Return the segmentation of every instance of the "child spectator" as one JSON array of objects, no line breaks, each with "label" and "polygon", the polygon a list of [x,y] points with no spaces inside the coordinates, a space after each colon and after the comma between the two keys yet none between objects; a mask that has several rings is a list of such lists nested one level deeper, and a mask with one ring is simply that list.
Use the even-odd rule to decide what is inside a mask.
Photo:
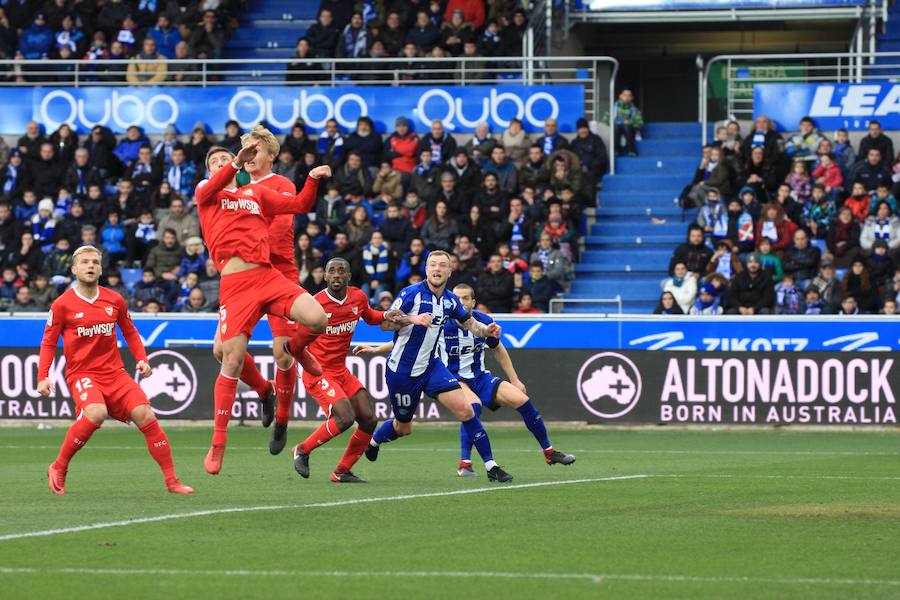
[{"label": "child spectator", "polygon": [[780,281],[783,277],[783,269],[782,262],[778,255],[773,252],[773,248],[772,241],[768,238],[764,238],[760,243],[758,248],[757,257],[763,269],[769,273],[772,277],[773,281]]},{"label": "child spectator", "polygon": [[521,293],[513,314],[540,314],[540,310],[533,306],[533,297],[528,293]]},{"label": "child spectator", "polygon": [[888,245],[884,240],[879,239],[874,242],[872,253],[866,258],[866,265],[870,274],[872,284],[877,291],[883,289],[895,271],[896,267],[894,260],[890,257]]},{"label": "child spectator", "polygon": [[865,188],[864,182],[859,181],[854,181],[851,195],[844,200],[844,207],[849,208],[854,218],[861,223],[865,221],[869,213],[869,209],[871,205],[871,199]]},{"label": "child spectator", "polygon": [[784,250],[791,242],[793,235],[797,228],[795,223],[785,216],[784,210],[780,204],[776,203],[769,203],[764,206],[761,217],[756,227],[757,248],[763,239],[768,239],[772,244],[772,250],[777,251]]},{"label": "child spectator", "polygon": [[803,206],[803,220],[807,228],[815,239],[826,239],[829,224],[834,215],[835,208],[835,204],[826,194],[824,185],[820,184],[815,184],[812,189],[811,201]]},{"label": "child spectator", "polygon": [[699,293],[695,303],[691,306],[689,315],[719,315],[723,313],[723,309],[720,303],[719,298],[716,294],[716,290],[712,284],[707,282],[700,287]]},{"label": "child spectator", "polygon": [[888,202],[881,202],[877,206],[875,215],[866,218],[862,227],[860,237],[860,247],[867,252],[872,251],[874,244],[877,240],[883,240],[888,246],[892,252],[900,249],[900,218],[893,214]]},{"label": "child spectator", "polygon": [[828,314],[832,314],[831,305],[822,298],[819,290],[815,285],[811,285],[806,289],[805,300],[805,304],[803,314],[807,315]]},{"label": "child spectator", "polygon": [[706,268],[706,273],[719,273],[726,279],[730,280],[738,273],[743,271],[743,266],[739,259],[732,243],[729,239],[722,239],[716,242],[715,251]]},{"label": "child spectator", "polygon": [[879,203],[886,202],[889,206],[893,214],[897,214],[898,210],[898,203],[894,196],[891,192],[889,186],[885,183],[880,183],[876,189],[876,194],[871,199],[869,210],[869,215],[875,215]]},{"label": "child spectator", "polygon": [[[626,153],[630,156],[637,156],[637,148],[636,144],[637,138],[643,126],[643,118],[641,112],[634,103],[633,93],[628,89],[624,89],[620,94],[613,108],[614,128],[614,147],[617,153]],[[603,116],[603,122],[608,123],[610,119],[609,112]]]},{"label": "child spectator", "polygon": [[843,175],[838,164],[834,160],[832,155],[828,154],[824,154],[820,156],[820,164],[812,171],[812,176],[816,184],[822,185],[830,200],[836,201],[842,192],[843,182]]},{"label": "child spectator", "polygon": [[803,301],[803,294],[797,285],[793,276],[789,274],[785,274],[781,282],[775,288],[776,299],[775,306],[775,313],[793,315],[802,314],[806,311]]}]

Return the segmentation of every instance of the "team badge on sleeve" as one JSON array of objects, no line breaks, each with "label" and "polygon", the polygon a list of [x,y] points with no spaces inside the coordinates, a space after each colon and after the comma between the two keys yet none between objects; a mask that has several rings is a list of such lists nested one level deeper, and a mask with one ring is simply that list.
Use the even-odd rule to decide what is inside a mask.
[{"label": "team badge on sleeve", "polygon": [[47,328],[52,326],[53,317],[53,313],[52,309],[48,311],[48,315],[46,323]]},{"label": "team badge on sleeve", "polygon": [[108,306],[106,307],[105,308],[105,312],[106,312],[108,316],[112,316],[113,312],[113,308],[109,306]]}]

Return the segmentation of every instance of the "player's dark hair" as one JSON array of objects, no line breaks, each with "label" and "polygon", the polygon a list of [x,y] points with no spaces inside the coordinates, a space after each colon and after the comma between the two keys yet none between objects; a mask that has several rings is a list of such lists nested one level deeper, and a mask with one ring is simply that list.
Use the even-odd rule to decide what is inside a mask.
[{"label": "player's dark hair", "polygon": [[225,152],[232,156],[235,156],[230,150],[222,146],[214,145],[208,151],[205,158],[204,164],[207,169],[209,168],[208,161],[212,155],[216,154],[220,152]]},{"label": "player's dark hair", "polygon": [[349,271],[350,267],[350,263],[345,258],[341,257],[334,257],[327,261],[325,266],[325,270],[327,271],[331,263],[343,263]]},{"label": "player's dark hair", "polygon": [[470,285],[466,283],[460,283],[455,286],[454,286],[453,290],[459,289],[461,288],[465,290],[471,294],[473,299],[475,298],[475,292],[474,288]]}]

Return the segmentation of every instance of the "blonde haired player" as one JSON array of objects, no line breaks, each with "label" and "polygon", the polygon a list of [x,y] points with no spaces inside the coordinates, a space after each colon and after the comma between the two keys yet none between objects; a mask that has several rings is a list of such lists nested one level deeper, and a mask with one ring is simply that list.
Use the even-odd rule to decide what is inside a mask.
[{"label": "blonde haired player", "polygon": [[151,408],[148,398],[133,377],[126,372],[117,346],[116,325],[120,329],[142,377],[149,377],[152,373],[142,341],[130,317],[125,301],[118,293],[97,284],[102,273],[100,251],[92,246],[83,246],[74,251],[72,269],[76,283],[52,303],[40,350],[38,393],[46,397],[54,392],[49,375],[50,367],[55,355],[59,336],[63,335],[63,352],[66,362],[66,381],[74,400],[77,418],[68,431],[56,459],[48,468],[48,485],[53,494],[64,494],[69,462],[110,415],[121,422],[134,422],[145,437],[148,450],[163,472],[168,492],[188,495],[194,490],[179,481],[175,474],[170,445]]},{"label": "blonde haired player", "polygon": [[[275,423],[270,439],[269,448],[272,454],[279,454],[285,446],[290,407],[296,389],[297,373],[293,356],[285,350],[285,345],[297,332],[297,323],[270,311],[267,316],[273,339],[273,351],[276,367],[274,380],[268,381],[262,376],[249,352],[245,354],[240,375],[240,379],[259,394],[261,407],[261,420],[264,427],[269,427],[274,419]],[[280,145],[273,132],[257,124],[252,130],[241,137],[242,145],[254,140],[259,141],[259,151],[242,166],[251,179],[250,184],[257,184],[288,196],[293,196],[296,192],[295,185],[290,179],[272,172],[272,166],[280,151]],[[294,214],[281,214],[270,217],[268,231],[270,264],[290,281],[299,284],[299,275],[294,256]],[[214,347],[215,357],[222,362],[222,346],[217,329]]]}]

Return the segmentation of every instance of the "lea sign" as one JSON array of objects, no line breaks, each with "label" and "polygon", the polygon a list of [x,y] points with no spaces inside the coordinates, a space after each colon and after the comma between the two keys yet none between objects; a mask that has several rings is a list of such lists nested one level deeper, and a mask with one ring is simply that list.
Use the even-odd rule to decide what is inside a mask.
[{"label": "lea sign", "polygon": [[763,83],[754,85],[754,118],[764,114],[772,119],[779,130],[793,131],[797,129],[801,118],[808,115],[814,120],[818,128],[824,130],[843,128],[850,130],[865,130],[871,120],[878,120],[885,130],[900,129],[900,84],[888,82],[878,83],[825,83],[807,84],[781,83],[775,84]]}]

